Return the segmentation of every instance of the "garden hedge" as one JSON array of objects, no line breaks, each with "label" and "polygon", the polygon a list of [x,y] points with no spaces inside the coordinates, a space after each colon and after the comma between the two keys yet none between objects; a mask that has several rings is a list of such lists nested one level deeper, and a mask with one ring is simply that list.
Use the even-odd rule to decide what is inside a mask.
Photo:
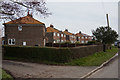
[{"label": "garden hedge", "polygon": [[22,47],[18,46],[20,47],[14,46],[3,46],[4,54],[3,53],[4,57],[2,58],[7,57],[11,57],[15,58],[13,57],[20,59],[20,58],[30,60],[31,60],[35,61],[33,60],[38,61],[47,61],[56,62],[60,63],[67,62],[71,59],[70,56],[71,58],[71,53],[69,49],[70,48],[52,48],[38,47],[24,47],[20,46]]},{"label": "garden hedge", "polygon": [[[72,60],[73,59],[84,57],[95,53],[98,52],[103,51],[103,46],[101,45],[93,45],[91,46],[76,47],[72,48],[54,48],[50,47],[52,48],[48,47],[31,47],[25,46],[27,47],[23,46],[3,46],[3,59],[6,58],[10,58],[14,59],[13,58],[30,60],[40,62],[49,61],[47,62],[63,63],[68,62]],[[106,47],[106,49],[109,49],[109,47]]]}]

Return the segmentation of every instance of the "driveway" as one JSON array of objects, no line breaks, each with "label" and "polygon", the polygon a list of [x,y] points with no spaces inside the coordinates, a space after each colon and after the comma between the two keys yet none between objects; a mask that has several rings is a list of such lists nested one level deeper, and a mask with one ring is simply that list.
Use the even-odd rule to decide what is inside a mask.
[{"label": "driveway", "polygon": [[16,78],[79,78],[91,71],[97,67],[97,66],[86,67],[78,66],[60,66],[46,65],[34,63],[27,63],[19,62],[15,61],[3,60],[3,68],[7,70]]}]

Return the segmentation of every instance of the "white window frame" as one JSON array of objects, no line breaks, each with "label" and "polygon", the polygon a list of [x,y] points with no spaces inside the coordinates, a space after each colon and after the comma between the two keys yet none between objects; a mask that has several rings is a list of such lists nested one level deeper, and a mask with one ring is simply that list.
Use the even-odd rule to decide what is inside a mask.
[{"label": "white window frame", "polygon": [[81,38],[84,39],[84,37]]},{"label": "white window frame", "polygon": [[54,31],[54,36],[56,36],[56,33]]},{"label": "white window frame", "polygon": [[61,34],[61,37],[63,37],[63,34]]},{"label": "white window frame", "polygon": [[23,46],[26,46],[28,44],[25,42],[23,42]]},{"label": "white window frame", "polygon": [[66,37],[65,33],[64,36],[65,37]]},{"label": "white window frame", "polygon": [[20,25],[18,25],[18,31],[22,31],[22,26]]},{"label": "white window frame", "polygon": [[84,43],[83,39],[81,42],[82,43]]},{"label": "white window frame", "polygon": [[[8,46],[9,45],[15,45],[15,39],[13,39],[8,39]],[[11,43],[9,43],[10,40],[11,40]],[[14,44],[13,43],[14,41]]]},{"label": "white window frame", "polygon": [[57,32],[57,36],[60,36],[59,32],[58,34]]},{"label": "white window frame", "polygon": [[54,43],[56,43],[55,39],[53,42]]},{"label": "white window frame", "polygon": [[64,42],[64,40],[61,40],[61,42]]}]

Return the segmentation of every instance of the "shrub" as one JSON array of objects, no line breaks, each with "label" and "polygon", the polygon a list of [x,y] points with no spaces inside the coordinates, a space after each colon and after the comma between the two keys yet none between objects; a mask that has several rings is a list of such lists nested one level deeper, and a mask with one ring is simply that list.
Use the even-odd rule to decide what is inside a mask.
[{"label": "shrub", "polygon": [[80,44],[80,42],[78,41],[76,42],[74,43],[76,44]]},{"label": "shrub", "polygon": [[97,42],[94,40],[92,41],[88,41],[87,45],[88,44],[95,44]]}]

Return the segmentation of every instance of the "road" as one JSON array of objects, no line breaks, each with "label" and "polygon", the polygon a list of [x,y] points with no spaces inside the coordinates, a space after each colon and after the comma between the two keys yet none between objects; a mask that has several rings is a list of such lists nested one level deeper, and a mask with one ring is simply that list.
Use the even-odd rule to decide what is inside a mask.
[{"label": "road", "polygon": [[46,65],[34,63],[29,63],[13,61],[3,60],[3,68],[7,70],[16,78],[79,78],[91,71],[97,67],[97,66],[86,67],[76,66],[60,66]]},{"label": "road", "polygon": [[106,66],[96,72],[92,75],[87,78],[118,78],[118,58],[117,58],[111,62]]}]

